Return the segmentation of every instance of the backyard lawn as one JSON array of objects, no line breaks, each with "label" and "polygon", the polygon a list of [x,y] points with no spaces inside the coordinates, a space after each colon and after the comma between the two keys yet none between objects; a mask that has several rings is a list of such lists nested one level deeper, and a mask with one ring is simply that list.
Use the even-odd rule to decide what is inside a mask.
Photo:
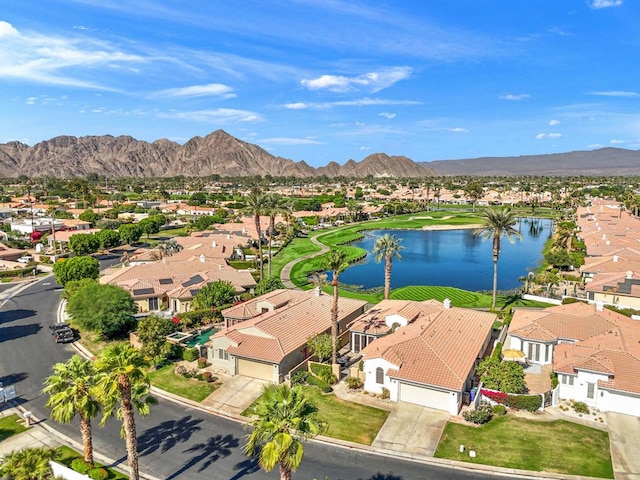
[{"label": "backyard lawn", "polygon": [[209,383],[192,379],[181,377],[174,373],[174,369],[175,365],[169,364],[149,374],[152,386],[199,403],[203,400],[217,388],[214,383]]},{"label": "backyard lawn", "polygon": [[[388,416],[389,412],[357,403],[345,401],[338,398],[333,394],[323,394],[319,388],[308,386],[303,387],[305,395],[318,409],[318,419],[328,423],[328,430],[323,435],[333,438],[367,445],[371,445],[377,434]],[[243,416],[251,417],[252,405],[243,412]]]},{"label": "backyard lawn", "polygon": [[[495,418],[483,427],[475,427],[450,422],[446,426],[434,457],[526,470],[607,478],[614,478],[610,452],[608,432],[561,420],[542,422],[507,416]],[[476,450],[477,458],[469,458],[468,450]],[[461,453],[458,448],[463,444],[467,451]]]},{"label": "backyard lawn", "polygon": [[29,429],[21,423],[20,417],[16,413],[8,416],[0,418],[0,442],[12,436],[20,433]]}]

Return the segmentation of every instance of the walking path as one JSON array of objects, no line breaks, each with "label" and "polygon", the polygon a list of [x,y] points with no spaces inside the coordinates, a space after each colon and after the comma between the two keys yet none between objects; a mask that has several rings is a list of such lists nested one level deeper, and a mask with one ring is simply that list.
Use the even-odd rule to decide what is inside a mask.
[{"label": "walking path", "polygon": [[286,288],[293,289],[299,288],[292,282],[290,277],[293,266],[302,261],[308,259],[316,257],[325,253],[329,251],[329,247],[321,243],[317,238],[329,232],[327,232],[311,237],[309,237],[310,241],[321,248],[321,250],[317,252],[311,253],[300,257],[293,260],[284,266],[281,272],[281,279]]}]

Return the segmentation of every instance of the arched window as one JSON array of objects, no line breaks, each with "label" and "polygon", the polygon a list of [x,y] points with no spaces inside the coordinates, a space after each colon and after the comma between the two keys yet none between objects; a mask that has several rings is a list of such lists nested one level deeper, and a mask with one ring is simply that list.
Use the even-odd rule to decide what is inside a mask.
[{"label": "arched window", "polygon": [[376,383],[379,384],[384,384],[384,371],[381,367],[377,367],[379,368],[376,368]]}]

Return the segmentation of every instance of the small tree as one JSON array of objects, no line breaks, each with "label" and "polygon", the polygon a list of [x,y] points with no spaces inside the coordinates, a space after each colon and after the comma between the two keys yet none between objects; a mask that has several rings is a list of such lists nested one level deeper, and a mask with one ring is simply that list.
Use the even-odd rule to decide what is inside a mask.
[{"label": "small tree", "polygon": [[279,277],[267,277],[269,278],[264,278],[257,283],[255,290],[256,295],[262,295],[278,289],[285,289],[285,286]]},{"label": "small tree", "polygon": [[101,248],[107,249],[115,247],[121,245],[121,239],[120,234],[117,230],[103,229],[95,234],[95,237],[99,240]]},{"label": "small tree", "polygon": [[45,480],[51,478],[52,472],[49,461],[57,458],[57,451],[44,447],[37,447],[35,448],[28,448],[17,451],[13,451],[2,457],[0,471],[0,475],[6,476],[10,479],[15,480]]},{"label": "small tree", "polygon": [[312,354],[316,355],[321,363],[330,358],[332,353],[333,347],[332,339],[331,334],[323,333],[311,338],[306,342]]},{"label": "small tree", "polygon": [[143,232],[138,225],[134,224],[123,224],[118,228],[122,241],[127,244],[133,244],[137,242],[140,238]]},{"label": "small tree", "polygon": [[526,388],[525,376],[523,367],[519,363],[510,361],[502,362],[498,359],[494,357],[490,357],[483,360],[478,366],[477,373],[482,376],[483,383],[486,388],[503,392],[519,394],[524,392]]},{"label": "small tree", "polygon": [[202,288],[200,290],[194,298],[192,303],[194,309],[211,309],[213,308],[220,309],[231,304],[235,298],[236,290],[234,286],[229,281],[219,280],[206,285]]},{"label": "small tree", "polygon": [[97,251],[100,246],[100,241],[97,237],[92,234],[73,234],[69,239],[69,248],[77,255],[88,255]]},{"label": "small tree", "polygon": [[140,320],[138,324],[136,332],[138,337],[142,344],[142,353],[151,358],[156,359],[166,352],[166,336],[176,331],[177,325],[169,319],[163,318],[152,314]]},{"label": "small tree", "polygon": [[99,263],[97,259],[87,256],[82,256],[62,260],[54,264],[53,270],[57,281],[63,288],[69,280],[80,280],[86,278],[97,279],[99,275]]}]

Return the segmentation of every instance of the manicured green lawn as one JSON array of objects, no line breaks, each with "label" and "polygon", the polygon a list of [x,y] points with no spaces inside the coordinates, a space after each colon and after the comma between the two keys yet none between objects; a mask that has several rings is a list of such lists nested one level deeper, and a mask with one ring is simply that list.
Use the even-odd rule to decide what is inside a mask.
[{"label": "manicured green lawn", "polygon": [[8,416],[0,418],[0,442],[12,436],[20,433],[29,429],[21,423],[20,418],[17,414],[13,414]]},{"label": "manicured green lawn", "polygon": [[[61,446],[56,449],[59,455],[58,459],[56,461],[70,468],[71,464],[75,458],[82,458],[82,454],[66,446]],[[109,473],[109,480],[125,480],[129,479],[129,476],[114,469],[107,467],[95,461],[95,467],[104,467]]]},{"label": "manicured green lawn", "polygon": [[[613,470],[611,461],[608,432],[565,421],[540,422],[508,416],[498,417],[482,427],[475,427],[453,423],[447,424],[434,457],[518,469],[608,478],[613,478]],[[468,450],[475,450],[477,454],[476,458],[469,458]],[[464,445],[466,449],[464,453],[459,452],[459,445]]]},{"label": "manicured green lawn", "polygon": [[[389,412],[357,403],[345,401],[338,398],[333,394],[323,394],[319,388],[304,385],[303,389],[306,396],[318,409],[318,419],[328,423],[328,430],[323,434],[329,437],[367,445],[371,445],[377,434],[388,416]],[[242,413],[247,417],[251,416],[252,405]]]},{"label": "manicured green lawn", "polygon": [[214,384],[181,377],[174,373],[174,364],[169,364],[149,374],[153,386],[199,403],[203,400],[217,388]]},{"label": "manicured green lawn", "polygon": [[[467,291],[452,287],[436,286],[408,286],[393,290],[390,295],[391,299],[396,299],[422,301],[432,299],[442,301],[446,298],[450,299],[453,306],[467,308],[490,308],[492,299],[490,295]],[[526,300],[516,297],[510,297],[503,295],[497,295],[496,308],[500,310],[506,307],[547,307],[551,305],[540,302]]]}]

